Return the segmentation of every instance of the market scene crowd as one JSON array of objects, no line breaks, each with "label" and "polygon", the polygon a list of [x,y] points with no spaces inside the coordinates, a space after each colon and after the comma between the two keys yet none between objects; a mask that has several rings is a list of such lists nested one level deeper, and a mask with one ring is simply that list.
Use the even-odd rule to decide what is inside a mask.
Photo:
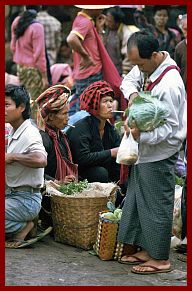
[{"label": "market scene crowd", "polygon": [[[51,213],[51,198],[46,192],[46,181],[52,181],[54,185],[74,185],[80,182],[114,183],[118,186],[115,195],[114,208],[122,210],[117,237],[117,241],[124,245],[132,246],[132,252],[122,254],[119,263],[133,265],[131,271],[137,274],[167,273],[173,270],[170,258],[170,248],[173,237],[177,237],[179,242],[175,249],[183,256],[177,258],[187,262],[187,99],[187,17],[186,6],[175,14],[173,6],[151,6],[150,17],[147,13],[147,6],[139,5],[131,8],[126,5],[74,5],[73,17],[67,14],[51,11],[49,6],[6,6],[6,61],[5,84],[5,180],[6,184],[5,207],[5,248],[19,249],[33,244],[47,235],[54,239],[54,222]],[[180,184],[179,222],[175,222],[175,192]],[[65,17],[70,24],[66,33],[65,26]]]}]

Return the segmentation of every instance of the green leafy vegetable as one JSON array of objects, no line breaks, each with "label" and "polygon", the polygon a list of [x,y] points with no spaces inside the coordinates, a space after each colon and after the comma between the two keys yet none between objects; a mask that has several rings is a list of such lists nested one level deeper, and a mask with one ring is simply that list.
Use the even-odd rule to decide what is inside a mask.
[{"label": "green leafy vegetable", "polygon": [[177,177],[179,176],[175,175],[175,184],[177,185],[181,185],[179,186],[183,187],[185,182],[183,178],[181,177]]},{"label": "green leafy vegetable", "polygon": [[76,193],[80,193],[81,192],[88,187],[88,181],[86,178],[85,180],[78,182],[72,182],[66,185],[65,184],[61,184],[60,187],[59,191],[65,194],[66,195],[71,195]]},{"label": "green leafy vegetable", "polygon": [[159,100],[155,97],[151,96],[150,92],[140,92],[138,96],[134,99],[132,104],[128,112],[128,126],[131,127],[135,121],[137,127],[142,131],[148,131],[152,130],[157,127],[164,124],[167,117],[169,113],[169,111],[164,102]]}]

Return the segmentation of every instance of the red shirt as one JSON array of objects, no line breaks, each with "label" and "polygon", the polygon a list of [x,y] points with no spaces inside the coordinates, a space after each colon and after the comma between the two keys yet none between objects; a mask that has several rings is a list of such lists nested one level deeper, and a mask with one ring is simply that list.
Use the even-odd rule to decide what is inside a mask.
[{"label": "red shirt", "polygon": [[73,23],[72,30],[72,32],[76,34],[81,40],[82,41],[82,45],[89,55],[93,60],[95,62],[96,66],[91,66],[87,68],[80,70],[79,67],[81,59],[81,57],[77,52],[73,52],[74,64],[74,79],[81,80],[79,79],[84,79],[96,74],[102,70],[102,63],[101,58],[99,52],[98,46],[93,29],[93,25],[92,18],[87,15],[87,14],[80,12],[75,19]]}]

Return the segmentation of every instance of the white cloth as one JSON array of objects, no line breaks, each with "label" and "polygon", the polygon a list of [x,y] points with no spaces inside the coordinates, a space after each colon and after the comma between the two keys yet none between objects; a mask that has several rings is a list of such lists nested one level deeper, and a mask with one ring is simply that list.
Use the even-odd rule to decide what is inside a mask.
[{"label": "white cloth", "polygon": [[[26,119],[17,130],[13,133],[8,141],[7,153],[18,153],[25,154],[34,152],[38,152],[44,154],[47,158],[47,154],[43,145],[42,139],[38,129],[32,125],[30,119]],[[8,187],[29,186],[35,188],[39,188],[43,186],[44,178],[44,168],[31,168],[23,165],[17,162],[6,165],[6,184]]]},{"label": "white cloth", "polygon": [[[171,156],[175,153],[180,150],[182,143],[186,137],[187,129],[187,112],[186,93],[183,81],[178,71],[173,69],[166,73],[162,79],[151,91],[152,96],[158,96],[158,99],[167,103],[167,107],[171,110],[165,124],[149,132],[143,132],[140,134],[139,147],[139,158],[137,163],[153,162],[165,159]],[[120,87],[126,99],[130,100],[129,97],[132,93],[140,91],[143,85],[144,78],[143,73],[139,70],[138,66],[134,66],[132,70],[125,76]],[[152,82],[156,80],[159,75],[164,71],[167,66],[172,65],[176,65],[175,61],[171,59],[169,53],[165,52],[167,56],[160,66],[150,75],[150,79]]]}]

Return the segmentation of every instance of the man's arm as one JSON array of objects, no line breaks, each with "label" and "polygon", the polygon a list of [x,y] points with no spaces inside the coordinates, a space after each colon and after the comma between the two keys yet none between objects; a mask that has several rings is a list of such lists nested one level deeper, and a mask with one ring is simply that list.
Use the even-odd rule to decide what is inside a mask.
[{"label": "man's arm", "polygon": [[82,57],[82,60],[80,65],[80,69],[86,68],[90,66],[94,66],[95,64],[92,59],[88,54],[86,50],[83,47],[81,41],[77,35],[74,33],[72,32],[68,35],[67,40],[67,41],[70,47]]},{"label": "man's arm", "polygon": [[25,166],[32,168],[44,168],[47,164],[47,159],[45,155],[41,153],[37,152],[32,152],[34,153],[19,154],[21,153],[6,153],[5,156],[5,162],[6,164],[10,164],[14,162],[17,162]]}]

